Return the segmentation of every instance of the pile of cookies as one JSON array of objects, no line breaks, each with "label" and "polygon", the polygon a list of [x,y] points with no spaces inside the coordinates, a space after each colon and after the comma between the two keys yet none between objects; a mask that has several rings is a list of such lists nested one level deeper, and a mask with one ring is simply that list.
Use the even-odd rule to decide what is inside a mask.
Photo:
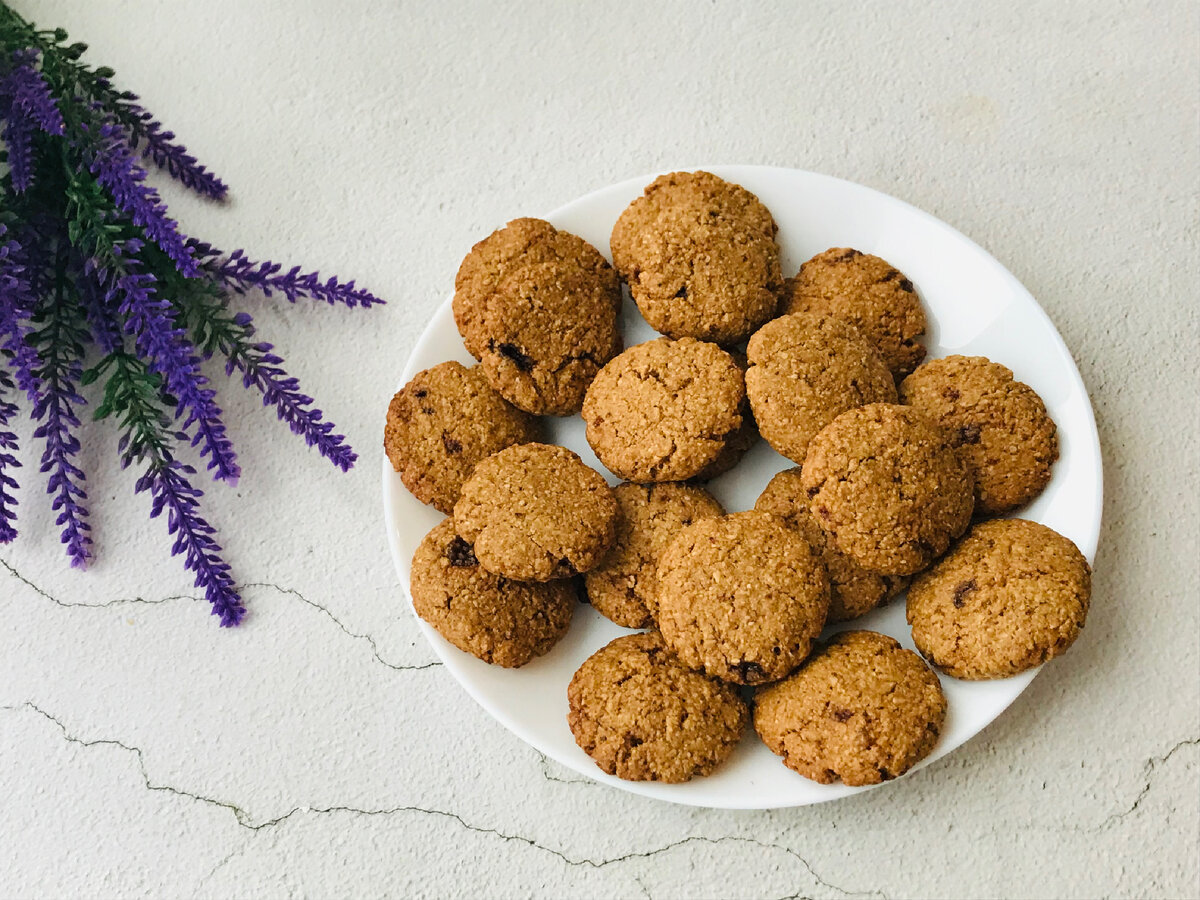
[{"label": "pile of cookies", "polygon": [[[1058,453],[1056,428],[1039,396],[1002,365],[981,357],[954,356],[923,363],[926,316],[912,281],[883,259],[849,248],[829,248],[783,279],[774,218],[753,193],[704,171],[657,178],[618,218],[610,242],[614,266],[591,244],[538,219],[517,219],[474,246],[458,270],[453,301],[454,319],[476,366],[447,362],[417,374],[390,402],[385,433],[385,452],[411,493],[449,516],[426,536],[412,559],[411,594],[416,612],[455,646],[489,663],[515,668],[549,651],[568,629],[579,599],[632,632],[587,658],[567,687],[569,725],[579,746],[606,772],[628,779],[679,782],[714,771],[742,739],[747,722],[790,769],[822,783],[871,784],[903,774],[936,746],[948,707],[933,666],[952,678],[983,679],[1011,676],[1065,652],[1083,627],[1090,596],[1090,566],[1070,540],[1035,522],[1005,517],[1043,491]],[[751,511],[727,513],[702,484],[734,467],[759,436],[796,466],[773,476]],[[923,659],[882,634],[857,629],[819,640],[825,625],[859,618],[907,589],[907,619]],[[540,442],[539,417],[581,414],[594,454],[622,483],[614,487],[570,450]],[[619,326],[623,285],[660,338],[624,350]]]}]

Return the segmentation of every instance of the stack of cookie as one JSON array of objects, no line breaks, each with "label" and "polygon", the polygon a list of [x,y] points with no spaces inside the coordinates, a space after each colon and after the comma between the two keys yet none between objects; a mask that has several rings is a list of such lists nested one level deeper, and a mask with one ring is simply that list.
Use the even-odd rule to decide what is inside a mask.
[{"label": "stack of cookie", "polygon": [[[761,739],[792,769],[819,782],[873,783],[901,775],[935,747],[947,709],[935,667],[953,678],[975,679],[1011,676],[1066,651],[1083,626],[1090,595],[1090,568],[1071,541],[1032,521],[995,518],[1028,503],[1047,485],[1058,453],[1056,431],[1039,396],[1003,366],[980,357],[954,356],[922,364],[926,316],[911,280],[887,261],[851,248],[831,248],[783,279],[774,218],[754,194],[707,172],[662,175],[622,213],[611,234],[612,267],[595,247],[538,219],[517,219],[474,246],[460,267],[453,304],[455,320],[476,367],[447,362],[420,373],[391,400],[385,434],[387,455],[413,495],[451,516],[427,535],[413,558],[411,592],[416,611],[454,645],[492,664],[517,667],[550,650],[568,629],[577,597],[620,626],[648,630],[618,638],[586,660],[567,687],[570,729],[603,771],[628,779],[678,782],[709,773],[729,757],[751,718]],[[733,468],[759,436],[796,466],[772,477],[751,511],[728,513],[701,484]],[[885,635],[858,630],[819,640],[825,625],[859,618],[907,589],[913,639],[925,660]],[[580,413],[594,454],[622,483],[614,487],[570,450],[539,442],[538,416]],[[622,281],[645,320],[665,336],[624,350],[619,325]]]}]

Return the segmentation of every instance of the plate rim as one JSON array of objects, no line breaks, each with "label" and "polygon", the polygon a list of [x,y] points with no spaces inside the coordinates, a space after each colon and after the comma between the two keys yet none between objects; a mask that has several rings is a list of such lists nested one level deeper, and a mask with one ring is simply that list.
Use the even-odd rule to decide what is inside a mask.
[{"label": "plate rim", "polygon": [[[1026,690],[1043,665],[1011,677],[1027,679],[1022,688],[1004,701],[986,724],[955,747],[938,753],[937,749],[901,777],[877,784],[834,792],[807,801],[744,805],[696,800],[686,791],[665,795],[645,789],[655,784],[622,780],[593,767],[590,771],[543,745],[503,709],[482,698],[470,682],[461,678],[448,657],[462,652],[440,638],[436,631],[415,613],[409,585],[403,575],[407,565],[391,535],[397,530],[396,512],[389,501],[389,490],[397,477],[385,453],[381,451],[382,477],[381,497],[386,538],[393,567],[413,618],[436,656],[470,698],[497,721],[534,750],[594,782],[659,801],[697,808],[740,810],[761,810],[795,808],[825,803],[904,780],[906,776],[953,753],[982,735]],[[1049,331],[1054,343],[1068,361],[1073,386],[1086,400],[1087,443],[1095,463],[1094,493],[1097,511],[1085,541],[1077,545],[1090,564],[1094,561],[1103,522],[1103,455],[1092,401],[1073,354],[1052,319],[1024,284],[985,248],[942,219],[899,198],[869,186],[827,174],[798,168],[763,164],[710,164],[667,168],[645,175],[623,179],[594,189],[554,208],[539,218],[550,220],[603,194],[630,186],[643,187],[659,176],[671,172],[705,170],[736,183],[738,171],[796,175],[868,193],[885,202],[893,204],[973,248],[1024,299]],[[453,291],[435,307],[408,354],[395,391],[399,390],[416,374],[415,359],[420,348],[429,340],[442,313],[452,304]]]}]

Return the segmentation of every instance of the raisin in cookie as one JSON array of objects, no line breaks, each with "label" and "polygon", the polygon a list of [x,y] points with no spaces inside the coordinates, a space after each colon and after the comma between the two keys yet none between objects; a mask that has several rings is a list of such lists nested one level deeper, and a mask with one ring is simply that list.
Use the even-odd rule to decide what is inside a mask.
[{"label": "raisin in cookie", "polygon": [[700,520],[677,534],[661,557],[657,572],[657,621],[665,642],[685,665],[737,684],[758,684],[782,678],[803,661],[826,620],[829,602],[829,582],[824,566],[801,535],[776,516],[757,510]]},{"label": "raisin in cookie", "polygon": [[866,569],[882,574],[909,575],[919,571],[947,549],[952,539],[964,533],[970,522],[974,501],[972,471],[943,430],[909,407],[876,402],[841,414],[811,441],[802,470],[802,482],[814,521],[832,537],[838,548]]},{"label": "raisin in cookie", "polygon": [[456,362],[446,362],[420,372],[392,398],[388,408],[384,440],[385,452],[407,488],[421,501],[450,514],[463,485],[480,460],[511,445],[533,441],[537,436],[536,419],[506,402],[490,386],[478,367],[467,368]]},{"label": "raisin in cookie", "polygon": [[671,337],[694,337],[727,345],[741,342],[775,313],[782,282],[774,219],[758,198],[743,188],[703,171],[670,173],[659,177],[623,212],[614,225],[610,241],[614,262],[647,322],[656,330]]},{"label": "raisin in cookie", "polygon": [[1006,677],[1027,670],[1067,651],[1084,625],[1090,602],[1091,570],[1085,558],[1071,541],[1046,526],[1019,518],[981,522],[940,562],[913,582],[908,594],[907,615],[915,642],[926,658],[953,677],[973,680]]},{"label": "raisin in cookie", "polygon": [[613,491],[598,472],[584,464],[574,452],[560,446],[532,443],[510,447],[482,460],[464,486],[453,513],[457,533],[474,546],[475,555],[487,570],[516,580],[539,581],[569,577],[594,568],[614,542],[618,508]]},{"label": "raisin in cookie", "polygon": [[944,723],[947,705],[937,677],[919,657],[888,636],[868,631],[851,631],[838,634],[818,650],[790,677],[755,693],[754,727],[764,742],[789,768],[821,784],[840,780],[854,786],[880,783],[903,774],[933,750]]},{"label": "raisin in cookie", "polygon": [[854,619],[862,616],[899,594],[908,583],[907,577],[876,574],[865,569],[837,548],[831,537],[817,525],[809,511],[800,467],[780,471],[773,477],[755,503],[755,509],[780,516],[791,526],[798,529],[823,561],[829,574],[831,587],[828,622],[832,623]]},{"label": "raisin in cookie", "polygon": [[586,574],[586,589],[590,604],[602,614],[617,624],[632,628],[644,628],[653,624],[655,573],[659,557],[676,533],[699,519],[720,516],[724,511],[718,502],[701,487],[679,483],[639,484],[624,483],[613,490],[621,509],[614,545],[602,562]]},{"label": "raisin in cookie", "polygon": [[479,565],[470,544],[455,534],[453,521],[447,518],[428,533],[413,556],[410,586],[415,611],[450,643],[486,662],[506,667],[519,667],[552,648],[567,631],[577,599],[575,582],[566,580],[544,583],[521,583],[488,572]]},{"label": "raisin in cookie", "polygon": [[621,300],[618,275],[596,248],[577,236],[557,229],[546,220],[519,217],[476,244],[462,261],[455,280],[455,292],[452,303],[454,318],[467,349],[477,360],[482,358],[488,339],[482,324],[487,303],[508,275],[525,266],[548,264],[553,270],[564,274],[575,271],[585,274],[590,282],[600,285],[602,292],[612,300],[615,310],[619,310]]},{"label": "raisin in cookie", "polygon": [[748,346],[749,369],[746,374],[746,390],[760,434],[777,452],[797,463],[803,462],[810,439],[842,412],[871,402],[896,402],[896,391],[893,377],[874,346],[848,321],[835,317],[802,313],[783,316],[767,323],[753,335]]},{"label": "raisin in cookie", "polygon": [[741,406],[745,395],[743,373],[731,356],[712,343],[686,338],[678,340],[660,338],[628,349],[606,365],[591,384],[583,405],[587,441],[603,464],[622,479],[637,482],[685,480],[697,475],[720,455],[731,437],[742,424]]},{"label": "raisin in cookie", "polygon": [[621,636],[589,657],[574,675],[568,687],[568,723],[578,745],[607,773],[627,780],[677,783],[710,773],[730,755],[741,738],[748,716],[747,706],[732,687],[679,664],[666,649],[659,635],[652,632]]},{"label": "raisin in cookie", "polygon": [[900,384],[901,399],[950,432],[953,442],[960,447],[975,471],[976,514],[996,515],[1024,505],[1040,494],[1051,478],[1051,467],[1058,457],[1057,429],[1039,395],[1027,385],[1014,379],[1011,369],[982,357],[952,356],[924,363]]},{"label": "raisin in cookie", "polygon": [[832,248],[817,255],[802,265],[798,274],[785,285],[782,309],[784,313],[807,312],[840,316],[850,321],[876,346],[889,369],[898,377],[912,371],[924,357],[925,349],[917,340],[926,332],[926,316],[911,281],[887,261],[851,248]]}]

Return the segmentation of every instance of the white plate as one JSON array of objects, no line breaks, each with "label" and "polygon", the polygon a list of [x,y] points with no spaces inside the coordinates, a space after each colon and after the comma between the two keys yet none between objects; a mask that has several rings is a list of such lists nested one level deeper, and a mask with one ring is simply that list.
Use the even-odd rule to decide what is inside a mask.
[{"label": "white plate", "polygon": [[[860,185],[805,171],[757,166],[703,167],[752,191],[769,207],[778,224],[784,274],[793,274],[804,260],[832,246],[849,246],[887,258],[912,280],[926,308],[930,328],[925,340],[929,358],[958,353],[986,356],[1007,366],[1041,395],[1059,429],[1060,455],[1047,490],[1019,515],[1044,523],[1073,540],[1091,561],[1101,525],[1101,453],[1089,398],[1071,356],[1052,323],[1024,287],[989,254],[946,224],[900,201]],[[418,618],[420,626],[447,669],[475,700],[512,731],[546,755],[587,776],[632,792],[685,804],[738,809],[791,807],[834,799],[866,789],[814,783],[785,768],[749,728],[735,754],[711,776],[676,785],[624,781],[604,774],[576,745],[567,725],[566,687],[574,671],[592,652],[626,631],[605,619],[587,605],[579,606],[568,635],[548,654],[515,671],[490,666],[456,649]],[[950,707],[941,740],[925,764],[957,748],[996,718],[1033,679],[1036,669],[1002,681],[970,682],[941,677]],[[443,516],[410,496],[385,457],[381,464],[386,533],[402,586],[408,587],[411,556],[422,538]],[[614,220],[655,176],[647,174],[591,193],[545,216],[549,221],[606,251]],[[711,483],[709,488],[730,512],[749,509],[774,472],[793,465],[760,440],[737,468]],[[418,371],[450,359],[472,363],[455,328],[449,298],[439,308],[414,349],[399,381],[402,386]],[[878,629],[913,647],[901,597],[884,608],[839,627]],[[548,420],[548,440],[570,448],[616,483],[587,446],[580,417]],[[627,296],[623,323],[626,347],[656,337]]]}]

